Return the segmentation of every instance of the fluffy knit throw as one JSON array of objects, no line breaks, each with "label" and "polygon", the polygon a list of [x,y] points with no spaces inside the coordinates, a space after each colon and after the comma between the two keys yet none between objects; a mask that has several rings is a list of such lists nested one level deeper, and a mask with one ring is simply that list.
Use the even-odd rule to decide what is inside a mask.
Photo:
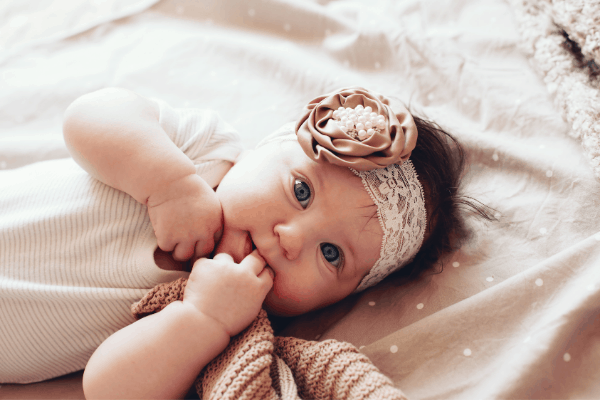
[{"label": "fluffy knit throw", "polygon": [[[288,337],[275,337],[265,310],[261,311],[251,325],[231,340],[227,348],[202,370],[195,383],[195,387],[201,399],[222,400],[269,400],[324,399],[406,400],[404,394],[363,355],[351,344],[334,340],[326,340],[321,342],[309,341]],[[137,319],[161,310],[173,301],[182,300],[187,280],[182,278],[176,281],[158,285],[143,298],[131,307],[132,314]]]},{"label": "fluffy knit throw", "polygon": [[547,85],[548,91],[555,96],[555,103],[564,118],[572,126],[569,135],[581,140],[584,151],[591,164],[596,178],[600,178],[600,0],[507,0],[514,10],[526,53],[530,56],[533,67],[540,73]]}]

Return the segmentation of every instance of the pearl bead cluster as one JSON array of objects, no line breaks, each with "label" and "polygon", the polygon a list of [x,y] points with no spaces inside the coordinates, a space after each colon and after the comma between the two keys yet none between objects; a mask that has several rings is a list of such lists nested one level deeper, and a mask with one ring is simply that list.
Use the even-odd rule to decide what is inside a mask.
[{"label": "pearl bead cluster", "polygon": [[386,122],[385,117],[374,112],[370,106],[365,107],[361,105],[357,105],[354,109],[341,107],[333,112],[333,120],[343,132],[347,134],[354,139],[357,138],[362,141],[370,137],[381,130],[384,130],[386,126]]}]

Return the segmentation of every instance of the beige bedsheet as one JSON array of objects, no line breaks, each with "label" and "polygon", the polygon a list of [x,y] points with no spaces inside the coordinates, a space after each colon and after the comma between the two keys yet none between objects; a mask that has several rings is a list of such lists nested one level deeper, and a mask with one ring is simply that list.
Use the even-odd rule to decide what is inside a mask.
[{"label": "beige bedsheet", "polygon": [[[355,344],[412,399],[551,398],[600,398],[600,188],[577,142],[566,135],[568,127],[553,106],[552,99],[518,47],[518,33],[510,7],[501,0],[383,0],[359,1],[295,0],[34,1],[5,2],[0,7],[0,168],[14,168],[41,160],[68,156],[61,134],[61,116],[67,105],[81,94],[107,86],[126,87],[148,96],[160,97],[177,106],[214,108],[239,130],[248,148],[286,121],[294,120],[303,104],[319,94],[347,85],[359,85],[399,97],[456,134],[471,156],[471,171],[465,179],[465,192],[497,209],[499,222],[485,224],[469,219],[475,235],[467,245],[444,260],[443,272],[406,284],[389,281],[332,307],[294,320],[283,333],[310,339],[334,338]],[[0,387],[0,396],[18,396],[18,387]]]}]

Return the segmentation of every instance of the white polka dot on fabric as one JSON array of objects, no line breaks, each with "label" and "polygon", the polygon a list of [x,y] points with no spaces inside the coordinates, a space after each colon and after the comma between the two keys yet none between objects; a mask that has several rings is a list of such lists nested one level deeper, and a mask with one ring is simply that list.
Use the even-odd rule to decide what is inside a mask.
[{"label": "white polka dot on fabric", "polygon": [[553,175],[553,171],[549,170],[546,171],[546,176],[548,177],[552,177]]},{"label": "white polka dot on fabric", "polygon": [[468,357],[469,356],[471,356],[472,352],[469,348],[466,348],[463,352],[464,355]]},{"label": "white polka dot on fabric", "polygon": [[492,155],[492,159],[495,161],[498,161],[499,159],[499,157],[497,153],[495,153]]},{"label": "white polka dot on fabric", "polygon": [[494,278],[492,277],[488,277],[487,276],[486,281],[490,282],[494,281]]},{"label": "white polka dot on fabric", "polygon": [[563,359],[565,362],[569,362],[571,359],[571,357],[569,353],[565,353],[563,356]]},{"label": "white polka dot on fabric", "polygon": [[460,263],[456,261],[452,263],[452,265],[455,269],[456,268],[460,266]]},{"label": "white polka dot on fabric", "polygon": [[430,101],[432,101],[435,97],[433,93],[429,93],[427,96],[427,99]]},{"label": "white polka dot on fabric", "polygon": [[291,29],[291,25],[288,23],[287,22],[284,26],[284,30],[287,32],[289,32]]},{"label": "white polka dot on fabric", "polygon": [[541,278],[537,278],[539,279],[536,279],[535,284],[540,287],[543,285],[543,280]]},{"label": "white polka dot on fabric", "polygon": [[500,219],[502,216],[503,215],[499,212],[496,212],[494,215],[494,216],[496,219]]},{"label": "white polka dot on fabric", "polygon": [[545,235],[547,233],[547,229],[545,228],[540,228],[539,232],[543,235]]},{"label": "white polka dot on fabric", "polygon": [[398,347],[396,345],[392,345],[390,348],[390,352],[392,353],[396,353],[398,351]]},{"label": "white polka dot on fabric", "polygon": [[423,303],[418,303],[420,304],[417,304],[416,308],[419,309],[423,309],[424,305]]},{"label": "white polka dot on fabric", "polygon": [[250,17],[254,17],[256,12],[255,11],[254,9],[250,9],[248,10],[248,14]]},{"label": "white polka dot on fabric", "polygon": [[368,304],[370,306],[375,306],[376,304],[376,302],[374,301],[369,301]]}]

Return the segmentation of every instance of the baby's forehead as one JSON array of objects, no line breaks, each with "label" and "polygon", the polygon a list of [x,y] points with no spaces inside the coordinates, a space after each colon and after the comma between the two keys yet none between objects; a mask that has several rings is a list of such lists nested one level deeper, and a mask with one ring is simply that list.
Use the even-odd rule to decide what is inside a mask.
[{"label": "baby's forehead", "polygon": [[347,168],[331,164],[327,162],[318,162],[307,156],[294,135],[283,135],[266,142],[256,149],[261,150],[257,156],[270,163],[275,169],[289,168],[294,171],[302,172],[310,174],[309,179],[314,180],[313,184],[317,185],[321,195],[328,195],[330,202],[337,203],[341,206],[360,207],[376,207],[369,195],[360,177]]}]

